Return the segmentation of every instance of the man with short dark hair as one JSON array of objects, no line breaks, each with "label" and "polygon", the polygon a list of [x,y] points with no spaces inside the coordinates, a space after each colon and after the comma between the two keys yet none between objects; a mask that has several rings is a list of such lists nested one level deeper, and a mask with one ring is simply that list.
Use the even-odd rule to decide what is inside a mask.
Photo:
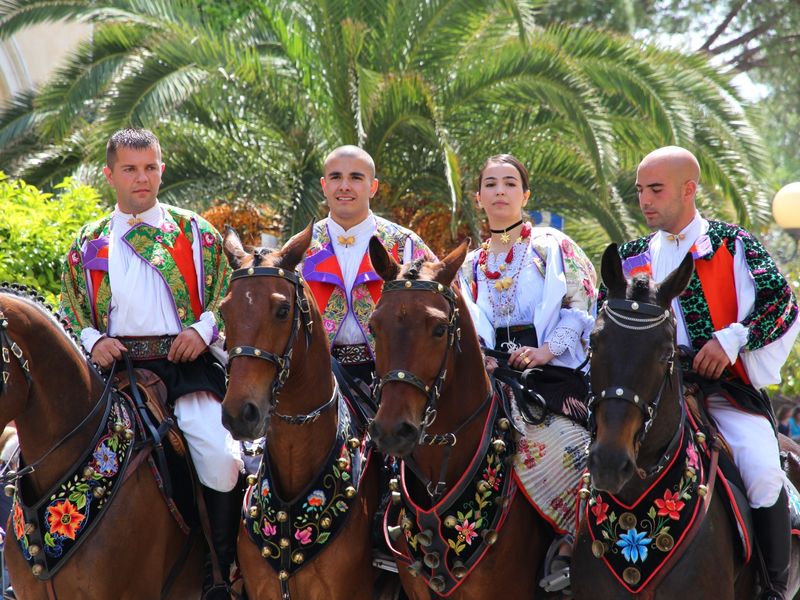
[{"label": "man with short dark hair", "polygon": [[[238,446],[221,424],[221,401],[225,393],[225,371],[217,358],[225,355],[215,344],[219,337],[218,305],[228,288],[229,264],[222,253],[222,237],[207,221],[190,211],[160,203],[157,198],[164,169],[159,142],[152,132],[140,129],[126,129],[117,132],[108,140],[105,177],[117,195],[115,211],[81,229],[67,255],[62,277],[61,310],[96,364],[105,369],[128,354],[136,366],[154,371],[165,383],[177,422],[187,442],[208,505],[213,542],[225,577],[234,557],[241,501],[238,484],[242,465]],[[208,576],[204,598],[229,598],[228,591],[211,588]]]}]

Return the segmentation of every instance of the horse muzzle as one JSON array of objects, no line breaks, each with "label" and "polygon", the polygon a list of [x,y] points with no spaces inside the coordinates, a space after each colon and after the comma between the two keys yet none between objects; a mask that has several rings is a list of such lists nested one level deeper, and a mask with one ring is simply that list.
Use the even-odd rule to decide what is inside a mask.
[{"label": "horse muzzle", "polygon": [[234,439],[241,441],[242,440],[251,441],[265,436],[269,423],[271,413],[271,409],[263,410],[256,404],[250,401],[245,401],[242,405],[237,415],[232,414],[224,402],[222,408],[222,423],[224,427],[230,431]]},{"label": "horse muzzle", "polygon": [[418,443],[420,437],[421,431],[419,427],[407,421],[402,421],[394,426],[384,427],[376,418],[370,424],[368,428],[369,433],[372,439],[383,453],[401,457],[408,455],[414,450]]},{"label": "horse muzzle", "polygon": [[618,493],[631,478],[636,470],[636,464],[634,459],[626,450],[615,448],[604,448],[595,446],[591,449],[588,459],[588,467],[592,480],[593,487],[599,490],[614,494]]}]

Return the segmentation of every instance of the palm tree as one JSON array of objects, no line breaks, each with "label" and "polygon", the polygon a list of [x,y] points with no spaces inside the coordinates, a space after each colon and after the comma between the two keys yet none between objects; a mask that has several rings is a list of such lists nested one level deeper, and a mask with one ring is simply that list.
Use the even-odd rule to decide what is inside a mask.
[{"label": "palm tree", "polygon": [[0,168],[44,186],[74,172],[85,180],[98,181],[106,136],[121,126],[136,125],[154,128],[165,146],[168,165],[162,197],[173,202],[201,207],[217,197],[267,203],[283,216],[286,233],[295,231],[317,214],[322,199],[317,181],[325,152],[342,143],[360,144],[374,156],[382,182],[376,210],[411,215],[418,221],[449,213],[453,233],[458,225],[477,232],[477,218],[471,198],[477,169],[488,154],[514,152],[530,166],[536,205],[570,216],[571,232],[595,254],[606,241],[628,239],[641,227],[632,184],[635,167],[642,154],[659,145],[680,144],[696,152],[704,170],[703,206],[707,214],[728,217],[750,226],[765,222],[769,202],[759,189],[764,161],[763,149],[750,127],[728,73],[721,73],[701,57],[645,46],[629,38],[583,27],[537,26],[534,0],[260,0],[247,16],[224,30],[207,25],[189,0],[0,0],[0,37],[35,23],[63,18],[95,22],[94,37],[37,93],[17,96],[0,117]]}]

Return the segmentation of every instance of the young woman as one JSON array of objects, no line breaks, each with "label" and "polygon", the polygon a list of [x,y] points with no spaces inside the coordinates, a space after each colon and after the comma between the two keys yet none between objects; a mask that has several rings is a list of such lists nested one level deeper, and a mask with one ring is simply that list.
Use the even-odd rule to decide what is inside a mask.
[{"label": "young woman", "polygon": [[[581,370],[585,368],[589,334],[593,325],[596,308],[596,276],[593,266],[583,252],[568,236],[552,228],[531,226],[522,212],[530,196],[528,173],[520,161],[511,154],[488,157],[480,172],[477,202],[488,218],[491,236],[468,255],[461,272],[461,284],[483,345],[488,349],[508,353],[507,359],[500,358],[500,364],[518,372],[545,364]],[[515,425],[523,436],[518,447],[515,469],[529,499],[558,535],[546,562],[543,588],[553,591],[569,586],[569,557],[575,529],[577,491],[585,464],[585,452],[589,439],[586,430],[575,422],[586,416],[585,398],[552,393],[544,399],[549,410],[540,418],[532,419],[517,407],[512,407]],[[497,366],[496,358],[487,356],[487,369],[493,371]]]}]

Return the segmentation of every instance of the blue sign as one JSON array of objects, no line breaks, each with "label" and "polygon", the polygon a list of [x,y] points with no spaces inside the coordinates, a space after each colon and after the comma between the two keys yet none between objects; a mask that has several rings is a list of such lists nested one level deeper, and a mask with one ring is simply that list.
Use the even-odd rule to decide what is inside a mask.
[{"label": "blue sign", "polygon": [[554,228],[563,231],[564,225],[564,217],[555,213],[548,211],[537,211],[533,210],[528,212],[535,226],[545,226]]}]

